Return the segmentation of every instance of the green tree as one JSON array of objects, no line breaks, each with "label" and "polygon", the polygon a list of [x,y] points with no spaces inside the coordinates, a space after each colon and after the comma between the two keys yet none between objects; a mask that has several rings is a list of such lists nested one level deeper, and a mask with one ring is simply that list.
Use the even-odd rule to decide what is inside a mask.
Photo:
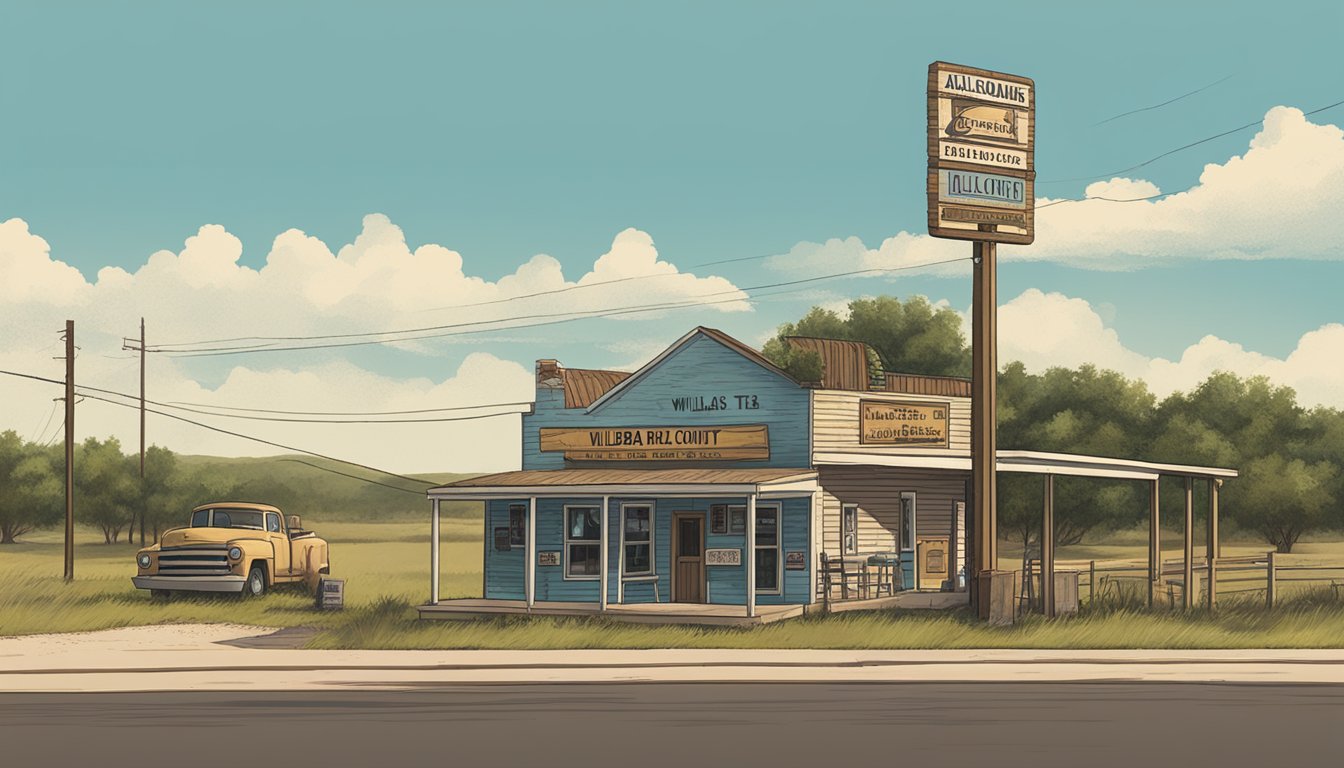
[{"label": "green tree", "polygon": [[80,445],[76,455],[75,468],[76,514],[80,521],[98,527],[103,533],[107,544],[115,543],[121,531],[129,525],[133,510],[139,503],[138,463],[122,453],[119,441],[115,438],[109,438],[104,442],[90,436]]},{"label": "green tree", "polygon": [[1236,505],[1230,508],[1240,527],[1258,532],[1281,553],[1289,553],[1304,532],[1326,526],[1328,512],[1335,500],[1329,490],[1330,483],[1339,473],[1338,467],[1326,461],[1309,464],[1300,459],[1292,459],[1273,454],[1249,461],[1243,469],[1243,476],[1236,482],[1241,488]]},{"label": "green tree", "polygon": [[25,443],[13,430],[0,433],[0,544],[12,544],[19,537],[35,529],[53,526],[60,520],[63,496],[54,452],[32,443]]},{"label": "green tree", "polygon": [[935,307],[920,295],[903,300],[885,296],[869,299],[858,299],[850,302],[848,315],[842,318],[837,312],[815,306],[796,323],[784,323],[763,349],[764,355],[802,381],[820,380],[820,358],[813,354],[795,352],[787,341],[788,336],[803,336],[858,341],[868,344],[877,354],[878,360],[874,362],[884,370],[929,375],[967,376],[970,372],[970,353],[961,330],[961,317],[948,307]]}]

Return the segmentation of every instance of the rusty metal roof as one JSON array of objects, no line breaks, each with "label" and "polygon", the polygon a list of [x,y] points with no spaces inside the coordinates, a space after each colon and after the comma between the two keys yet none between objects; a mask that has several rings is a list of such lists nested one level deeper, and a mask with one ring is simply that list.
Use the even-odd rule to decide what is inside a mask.
[{"label": "rusty metal roof", "polygon": [[911,394],[960,397],[971,397],[971,380],[957,377],[938,376],[885,372],[885,386],[882,391]]},{"label": "rusty metal roof", "polygon": [[586,369],[564,368],[563,373],[564,378],[563,383],[565,408],[585,408],[606,392],[630,376],[628,372]]},{"label": "rusty metal roof", "polygon": [[821,387],[825,389],[835,389],[851,391],[866,391],[870,388],[868,370],[868,346],[863,342],[814,337],[791,336],[786,339],[795,348],[818,354],[823,364]]}]

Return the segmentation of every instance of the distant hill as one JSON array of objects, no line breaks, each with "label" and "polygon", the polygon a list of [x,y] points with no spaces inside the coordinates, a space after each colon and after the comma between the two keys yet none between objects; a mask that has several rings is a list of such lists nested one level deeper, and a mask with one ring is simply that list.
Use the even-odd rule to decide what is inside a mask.
[{"label": "distant hill", "polygon": [[[332,461],[304,455],[234,458],[178,454],[179,469],[185,474],[193,476],[214,494],[229,495],[230,499],[204,498],[199,503],[217,500],[253,501],[275,504],[286,512],[320,520],[366,520],[419,518],[428,516],[430,504],[423,492],[431,486],[471,477],[477,473],[440,473],[406,474],[429,482],[419,483]],[[446,503],[441,510],[447,516],[475,516],[479,514],[479,503]]]}]

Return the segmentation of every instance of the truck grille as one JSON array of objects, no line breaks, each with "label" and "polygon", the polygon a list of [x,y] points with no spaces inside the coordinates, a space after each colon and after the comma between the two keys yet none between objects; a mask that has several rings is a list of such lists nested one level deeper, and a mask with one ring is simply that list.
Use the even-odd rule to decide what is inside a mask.
[{"label": "truck grille", "polygon": [[230,571],[227,553],[228,545],[200,545],[196,546],[170,548],[161,550],[158,560],[158,571],[160,576],[195,576],[228,575]]}]

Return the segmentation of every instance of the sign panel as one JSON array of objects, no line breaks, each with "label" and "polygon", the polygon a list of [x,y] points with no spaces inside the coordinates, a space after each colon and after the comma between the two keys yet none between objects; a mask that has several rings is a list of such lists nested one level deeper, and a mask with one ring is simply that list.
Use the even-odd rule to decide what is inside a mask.
[{"label": "sign panel", "polygon": [[1034,185],[1035,91],[1032,79],[936,61],[929,66],[928,95],[928,206],[929,234],[938,237],[1029,244],[1034,240]]},{"label": "sign panel", "polygon": [[560,566],[560,557],[561,553],[557,551],[542,551],[537,553],[538,559],[537,566]]},{"label": "sign panel", "polygon": [[495,551],[507,551],[511,550],[511,532],[509,527],[495,527],[493,533],[493,542]]},{"label": "sign panel", "polygon": [[708,427],[604,427],[582,428],[541,428],[540,433],[540,451],[562,451],[566,460],[605,461],[665,461],[766,459],[770,457],[767,425],[731,425]]},{"label": "sign panel", "polygon": [[860,402],[860,442],[864,444],[929,447],[947,447],[949,443],[949,407],[944,404],[921,402],[906,402],[865,400]]},{"label": "sign panel", "polygon": [[742,550],[734,548],[707,548],[705,551],[705,564],[708,566],[740,566]]},{"label": "sign panel", "polygon": [[786,551],[785,566],[786,570],[806,570],[807,564],[805,551]]}]

